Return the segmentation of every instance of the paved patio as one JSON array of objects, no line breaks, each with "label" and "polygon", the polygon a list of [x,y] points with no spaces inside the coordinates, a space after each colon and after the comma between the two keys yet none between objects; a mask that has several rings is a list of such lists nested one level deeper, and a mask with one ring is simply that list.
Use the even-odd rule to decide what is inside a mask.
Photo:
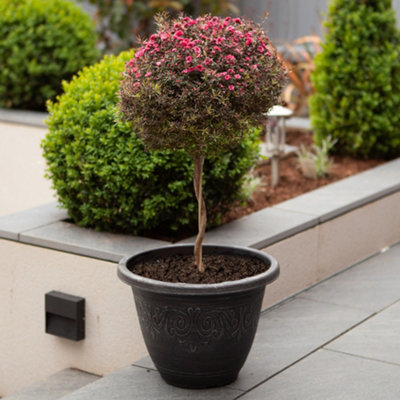
[{"label": "paved patio", "polygon": [[[329,400],[333,399],[358,400],[380,399],[391,400],[400,400],[400,244],[397,244],[331,278],[264,312],[261,317],[256,339],[248,359],[237,381],[228,387],[215,389],[192,391],[172,387],[164,383],[148,357],[60,398],[64,400],[75,400],[190,399],[299,400]],[[0,216],[51,201],[54,197],[49,184],[43,177],[44,163],[41,159],[38,143],[45,133],[45,129],[21,127],[11,124],[0,123]],[[15,399],[29,399],[15,394]],[[55,398],[40,396],[41,400]]]}]

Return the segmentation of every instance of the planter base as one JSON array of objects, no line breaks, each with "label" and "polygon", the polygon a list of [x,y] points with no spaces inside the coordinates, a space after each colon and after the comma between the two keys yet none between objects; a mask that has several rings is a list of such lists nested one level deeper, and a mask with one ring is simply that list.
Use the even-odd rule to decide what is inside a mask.
[{"label": "planter base", "polygon": [[265,286],[278,277],[279,269],[277,261],[266,253],[247,248],[238,247],[203,245],[203,254],[238,256],[263,262],[269,268],[264,272],[247,278],[215,284],[190,284],[162,282],[140,276],[133,273],[136,263],[174,254],[187,255],[193,252],[193,245],[177,245],[151,250],[120,261],[118,273],[121,279],[132,287],[139,320],[145,343],[154,364],[166,382],[175,386],[197,389],[214,387],[227,385],[235,380],[249,353],[257,328]]},{"label": "planter base", "polygon": [[173,371],[166,372],[158,369],[159,373],[166,382],[171,385],[183,388],[196,389],[203,389],[216,387],[225,386],[234,382],[238,378],[238,373],[229,373],[221,375],[216,376],[198,375],[186,375],[179,372]]}]

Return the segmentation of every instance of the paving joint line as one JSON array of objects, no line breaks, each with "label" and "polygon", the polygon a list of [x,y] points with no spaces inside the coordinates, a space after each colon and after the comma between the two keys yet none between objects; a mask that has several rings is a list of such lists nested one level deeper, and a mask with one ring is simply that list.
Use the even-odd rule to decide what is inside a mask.
[{"label": "paving joint line", "polygon": [[322,349],[329,344],[367,321],[385,309],[400,301],[400,298],[393,303],[385,307],[381,310],[373,313],[334,337],[316,348],[290,364],[263,380],[259,383],[255,385],[251,388],[247,390],[242,394],[232,400],[239,399],[252,391],[283,372],[294,366],[318,351]]},{"label": "paving joint line", "polygon": [[322,350],[345,355],[355,358],[358,358],[371,361],[387,364],[395,366],[400,367],[400,363],[393,362],[385,360],[379,359],[374,358],[361,355],[353,353],[346,352],[334,349],[324,348]]}]

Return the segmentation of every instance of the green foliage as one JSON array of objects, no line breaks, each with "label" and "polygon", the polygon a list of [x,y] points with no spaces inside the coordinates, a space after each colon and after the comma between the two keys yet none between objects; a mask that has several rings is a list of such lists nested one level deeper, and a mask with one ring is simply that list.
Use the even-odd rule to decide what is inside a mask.
[{"label": "green foliage", "polygon": [[64,0],[0,0],[0,107],[40,110],[45,109],[45,101],[61,92],[63,79],[69,80],[73,75],[84,66],[95,62],[98,58],[98,52],[96,48],[96,35],[89,17],[79,8],[71,2]]},{"label": "green foliage", "polygon": [[[142,143],[133,132],[134,128],[130,123],[117,120],[116,115],[118,99],[117,94],[125,63],[133,56],[133,52],[125,52],[117,56],[107,56],[98,64],[85,68],[69,83],[64,83],[65,93],[54,102],[49,102],[50,117],[48,121],[49,132],[42,144],[48,165],[48,173],[61,203],[68,211],[71,218],[79,225],[102,230],[141,234],[151,231],[159,233],[183,232],[194,233],[188,229],[196,225],[197,215],[196,200],[193,193],[193,163],[184,151],[156,151],[146,152]],[[241,194],[241,188],[247,172],[254,164],[258,154],[257,130],[246,139],[232,151],[221,156],[216,160],[206,160],[204,182],[210,224],[216,224],[220,217]]]},{"label": "green foliage", "polygon": [[251,21],[228,17],[224,18],[208,15],[194,19],[181,16],[175,19],[170,19],[163,13],[156,18],[158,30],[145,42],[126,66],[120,92],[120,109],[125,119],[134,122],[137,133],[149,148],[185,149],[191,156],[199,156],[217,154],[242,140],[249,122],[255,124],[266,111],[279,102],[279,97],[285,82],[285,72],[268,39],[260,26]]},{"label": "green foliage", "polygon": [[396,27],[395,15],[390,0],[332,0],[329,10],[329,20],[326,24],[328,29],[322,53],[316,56],[315,62],[316,68],[312,78],[317,92],[310,101],[310,115],[316,134],[316,141],[319,145],[325,137],[330,136],[336,140],[335,152],[362,157],[391,157],[400,154],[400,37]]},{"label": "green foliage", "polygon": [[314,145],[311,150],[306,149],[304,145],[301,145],[298,154],[298,158],[301,165],[303,160],[308,160],[312,163],[316,178],[320,178],[323,177],[329,173],[331,169],[333,164],[333,160],[328,156],[334,146],[336,140],[334,140],[329,136],[322,139],[321,145]]}]

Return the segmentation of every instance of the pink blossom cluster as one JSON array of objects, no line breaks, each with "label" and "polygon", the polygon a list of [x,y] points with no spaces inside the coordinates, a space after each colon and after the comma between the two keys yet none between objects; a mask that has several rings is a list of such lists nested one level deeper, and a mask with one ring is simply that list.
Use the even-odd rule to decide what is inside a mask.
[{"label": "pink blossom cluster", "polygon": [[148,40],[144,41],[132,60],[128,63],[126,72],[134,78],[139,84],[133,86],[139,88],[140,84],[148,84],[148,80],[169,82],[170,86],[181,86],[185,81],[189,86],[195,87],[188,90],[210,90],[210,86],[216,89],[222,90],[223,94],[233,92],[243,93],[249,86],[256,85],[263,68],[268,68],[268,59],[275,57],[267,37],[257,25],[248,23],[238,18],[223,18],[207,15],[195,19],[188,17],[180,17],[171,24],[164,22],[160,25],[157,33],[150,36]]},{"label": "pink blossom cluster", "polygon": [[251,125],[259,123],[260,116],[277,103],[285,80],[285,71],[262,28],[252,22],[238,18],[223,18],[207,15],[195,19],[181,16],[175,19],[168,19],[167,15],[162,14],[157,17],[157,32],[141,44],[134,57],[127,63],[120,89],[120,109],[125,119],[134,123],[136,134],[151,148],[159,148],[184,149],[193,156],[201,154],[216,154],[239,143]]}]

